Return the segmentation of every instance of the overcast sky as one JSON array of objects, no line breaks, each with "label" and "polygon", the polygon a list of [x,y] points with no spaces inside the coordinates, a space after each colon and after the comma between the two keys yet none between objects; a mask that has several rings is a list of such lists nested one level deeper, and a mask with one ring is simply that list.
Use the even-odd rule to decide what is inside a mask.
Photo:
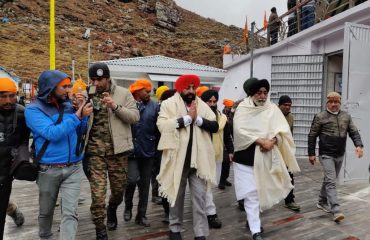
[{"label": "overcast sky", "polygon": [[178,5],[188,10],[195,12],[200,15],[206,17],[212,18],[227,25],[234,25],[239,27],[244,28],[245,18],[247,15],[249,26],[252,21],[256,21],[256,26],[259,28],[263,26],[263,22],[264,12],[266,11],[267,19],[270,13],[270,9],[275,6],[279,15],[284,14],[287,10],[287,0],[174,0]]}]

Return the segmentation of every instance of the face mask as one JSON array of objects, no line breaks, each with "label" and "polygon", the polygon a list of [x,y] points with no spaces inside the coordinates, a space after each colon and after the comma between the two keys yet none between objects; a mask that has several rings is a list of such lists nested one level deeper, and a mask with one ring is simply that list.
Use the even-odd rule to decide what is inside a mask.
[{"label": "face mask", "polygon": [[191,104],[193,100],[194,102],[195,98],[195,94],[193,93],[189,93],[185,95],[181,94],[182,99],[184,100],[186,104]]}]

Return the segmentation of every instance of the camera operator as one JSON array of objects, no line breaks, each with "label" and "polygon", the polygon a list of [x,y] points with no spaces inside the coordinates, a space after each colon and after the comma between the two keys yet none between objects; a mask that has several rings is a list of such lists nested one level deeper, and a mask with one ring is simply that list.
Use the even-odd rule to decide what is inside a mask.
[{"label": "camera operator", "polygon": [[[89,165],[88,177],[90,182],[92,202],[90,210],[96,230],[96,239],[103,240],[108,239],[106,228],[104,220],[107,213],[107,225],[108,230],[115,230],[117,226],[117,218],[116,213],[117,207],[122,203],[127,176],[128,154],[133,148],[131,129],[131,125],[139,120],[139,112],[134,99],[130,92],[125,88],[118,86],[110,78],[110,72],[108,66],[104,63],[98,62],[90,66],[89,73],[91,85],[96,87],[96,94],[92,94],[89,88],[88,93],[92,101],[94,110],[89,122],[89,127],[87,135],[86,155],[88,159]],[[109,205],[106,212],[105,202],[107,185],[107,173],[110,181],[111,194],[109,200]]]}]

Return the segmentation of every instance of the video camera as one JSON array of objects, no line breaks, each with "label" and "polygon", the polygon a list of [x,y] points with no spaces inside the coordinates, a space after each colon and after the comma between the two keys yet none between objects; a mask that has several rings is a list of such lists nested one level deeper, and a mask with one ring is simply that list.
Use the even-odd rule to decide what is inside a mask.
[{"label": "video camera", "polygon": [[91,103],[93,107],[93,109],[99,111],[101,109],[101,105],[100,101],[94,101],[93,97],[95,96],[97,92],[96,90],[96,86],[92,85],[91,85],[86,88],[87,95],[88,97],[86,103]]}]

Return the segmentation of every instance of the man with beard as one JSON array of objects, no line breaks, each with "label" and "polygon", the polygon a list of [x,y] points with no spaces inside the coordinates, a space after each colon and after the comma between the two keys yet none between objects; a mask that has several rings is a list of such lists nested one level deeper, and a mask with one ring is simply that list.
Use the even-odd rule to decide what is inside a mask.
[{"label": "man with beard", "polygon": [[154,162],[157,155],[157,145],[159,134],[156,124],[159,110],[159,104],[150,100],[150,93],[152,89],[152,85],[150,81],[146,80],[137,80],[134,84],[130,85],[129,90],[133,95],[140,113],[140,120],[136,123],[132,125],[132,130],[134,146],[134,152],[129,156],[128,163],[128,179],[125,194],[125,203],[124,220],[129,221],[132,217],[133,198],[136,186],[138,184],[139,192],[139,199],[135,221],[138,224],[149,228],[150,225],[146,217],[146,213],[148,201],[151,175]]},{"label": "man with beard", "polygon": [[342,165],[346,147],[347,135],[348,133],[356,148],[355,153],[358,158],[363,157],[363,144],[358,130],[352,120],[351,115],[344,111],[340,110],[341,102],[341,96],[336,92],[332,92],[327,95],[327,109],[315,115],[311,127],[308,137],[308,149],[309,161],[313,166],[316,160],[316,155],[315,151],[316,147],[316,140],[319,136],[319,152],[320,162],[324,171],[324,177],[317,205],[318,208],[326,212],[331,212],[333,215],[333,220],[338,223],[344,219],[344,215],[340,210],[339,202],[337,196],[336,185],[336,181]]},{"label": "man with beard", "polygon": [[268,209],[281,200],[285,198],[293,187],[286,166],[288,166],[289,171],[294,172],[299,171],[299,167],[295,158],[295,147],[289,126],[279,108],[268,99],[268,93],[271,87],[266,79],[260,80],[253,78],[247,80],[243,87],[249,97],[245,98],[237,107],[233,121],[234,123],[234,146],[235,150],[234,157],[234,181],[237,200],[244,200],[244,205],[246,212],[248,224],[254,240],[262,240],[261,231],[260,210]]},{"label": "man with beard", "polygon": [[16,103],[17,101],[17,87],[15,82],[9,78],[0,78],[0,197],[0,239],[3,239],[4,228],[9,199],[11,193],[13,176],[11,176],[11,169],[14,156],[14,151],[24,149],[28,152],[29,131],[25,123],[24,112],[24,107]]},{"label": "man with beard", "polygon": [[39,189],[39,235],[40,239],[51,239],[53,235],[51,231],[55,206],[59,191],[61,195],[61,212],[60,239],[75,239],[78,224],[77,211],[78,201],[83,173],[81,161],[83,156],[77,149],[78,136],[82,134],[86,129],[87,121],[87,117],[92,111],[91,103],[86,105],[83,96],[79,95],[74,108],[68,98],[68,94],[71,87],[71,80],[65,73],[57,70],[47,70],[42,73],[38,80],[39,92],[36,100],[26,108],[25,112],[26,122],[32,132],[35,146],[35,156],[42,155],[39,161],[39,171],[37,181]]},{"label": "man with beard", "polygon": [[[223,157],[224,145],[228,154],[228,162],[232,161],[233,157],[233,144],[229,124],[228,124],[226,115],[221,113],[217,109],[217,104],[219,97],[218,92],[214,90],[207,90],[202,94],[201,98],[212,110],[215,113],[219,128],[217,132],[212,134],[212,140],[215,152],[216,168],[216,180],[219,185],[221,173],[221,168]],[[208,191],[206,195],[206,211],[208,222],[210,228],[221,228],[222,224],[217,215],[216,211],[216,207],[213,200],[213,196],[212,191]]]},{"label": "man with beard", "polygon": [[[100,240],[104,240],[108,239],[106,228],[114,231],[117,227],[117,207],[121,204],[126,186],[128,162],[128,155],[134,149],[131,128],[131,124],[136,123],[139,119],[139,112],[132,94],[125,88],[116,85],[114,81],[110,79],[110,72],[106,63],[98,62],[90,66],[89,73],[91,84],[96,87],[97,92],[92,98],[93,106],[94,110],[89,122],[89,129],[86,139],[88,139],[86,149],[86,153],[89,164],[88,178],[90,183],[92,201],[90,209],[92,215],[92,219],[96,229],[96,238]],[[109,200],[109,204],[107,210],[105,202],[107,187],[107,174],[109,178],[111,193]],[[104,221],[107,214],[107,227]]]},{"label": "man with beard", "polygon": [[162,196],[167,198],[171,206],[169,216],[170,240],[182,240],[181,234],[183,218],[184,200],[187,181],[189,181],[192,202],[193,216],[193,227],[195,239],[204,240],[209,234],[205,205],[206,190],[210,188],[211,183],[216,184],[216,175],[214,150],[210,134],[218,131],[218,125],[215,115],[209,107],[199,98],[195,96],[195,89],[200,85],[200,80],[198,76],[194,75],[183,75],[176,80],[175,87],[177,91],[174,96],[161,103],[161,107],[157,123],[161,136],[159,143],[158,150],[163,150],[162,156],[161,169],[157,178],[160,185],[159,191]]}]

